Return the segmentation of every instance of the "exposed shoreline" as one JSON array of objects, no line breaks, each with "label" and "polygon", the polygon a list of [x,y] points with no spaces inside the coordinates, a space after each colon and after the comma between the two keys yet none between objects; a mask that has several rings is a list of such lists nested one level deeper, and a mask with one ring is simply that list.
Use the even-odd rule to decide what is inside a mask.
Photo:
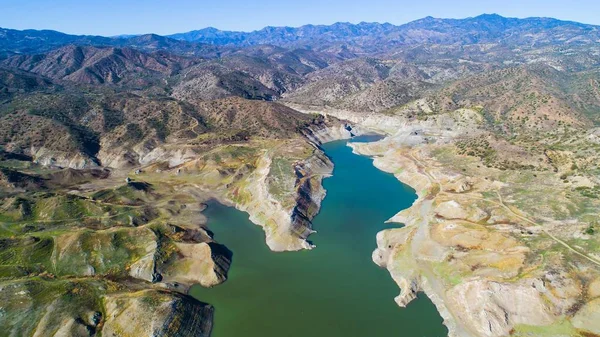
[{"label": "exposed shoreline", "polygon": [[[443,323],[449,330],[449,337],[462,336],[468,337],[471,335],[461,334],[465,330],[458,328],[457,322],[446,306],[442,298],[434,289],[426,278],[421,278],[417,284],[411,285],[411,282],[404,278],[394,275],[393,270],[388,269],[384,262],[377,258],[378,250],[385,246],[380,241],[380,237],[387,229],[378,233],[377,238],[379,248],[373,252],[373,262],[383,268],[387,268],[390,274],[401,290],[401,294],[395,299],[399,306],[406,306],[412,299],[416,298],[416,292],[421,291],[433,302],[444,321]],[[325,113],[340,118],[348,120],[363,128],[365,133],[371,132],[382,136],[382,141],[394,133],[396,128],[406,127],[407,123],[399,120],[390,116],[383,116],[376,114],[369,116],[360,116],[355,113],[347,111],[333,110],[323,112],[317,107],[305,107],[293,104],[289,104],[289,106],[299,111],[306,113]],[[380,161],[377,157],[372,154],[362,152],[357,149],[359,145],[348,142],[347,146],[351,147],[354,154],[372,158],[374,167],[384,172],[393,174],[400,182],[413,187],[418,198],[409,209],[411,209],[423,200],[422,183],[415,184],[410,182],[406,182],[397,175],[393,169],[387,168]],[[394,220],[395,216],[387,220],[389,222],[403,223],[400,221]],[[405,298],[401,298],[404,294]]]},{"label": "exposed shoreline", "polygon": [[[463,109],[432,116],[423,120],[374,113],[366,114],[325,108],[323,113],[350,121],[366,129],[372,129],[387,134],[386,138],[376,143],[349,143],[355,153],[373,158],[373,165],[382,171],[390,173],[416,190],[418,198],[413,205],[387,221],[406,224],[402,228],[384,230],[377,235],[378,248],[373,254],[374,262],[387,269],[402,291],[395,301],[405,307],[421,290],[431,299],[444,319],[450,337],[499,337],[511,334],[526,335],[533,329],[541,334],[550,334],[558,325],[571,336],[596,330],[591,313],[597,309],[598,301],[589,301],[585,289],[560,260],[566,253],[577,260],[577,264],[588,265],[596,259],[564,242],[578,233],[564,232],[560,222],[549,217],[544,219],[544,228],[524,212],[537,210],[531,207],[525,210],[514,207],[516,197],[526,203],[520,191],[528,188],[519,181],[522,172],[486,166],[471,157],[457,154],[456,141],[462,139],[489,137],[482,125],[482,116],[474,109]],[[551,182],[561,189],[563,185],[557,174],[547,173],[540,179],[534,174],[528,176],[544,186]],[[549,245],[553,245],[554,262],[541,264],[535,255],[544,253]],[[587,282],[597,283],[593,269],[581,267]],[[316,107],[290,106],[306,113],[320,112]],[[584,307],[574,314],[571,308],[580,300]]]},{"label": "exposed shoreline", "polygon": [[[459,328],[456,320],[447,307],[440,293],[443,286],[432,277],[418,276],[418,280],[413,280],[407,279],[397,273],[392,269],[388,267],[386,259],[382,256],[388,256],[392,253],[386,250],[386,244],[383,236],[387,230],[383,230],[377,234],[378,247],[373,253],[373,262],[383,268],[387,269],[392,277],[401,289],[401,293],[395,299],[399,306],[404,307],[410,303],[416,296],[417,292],[422,292],[433,302],[443,319],[443,323],[448,329],[448,337],[469,337],[473,336],[463,329]],[[354,144],[349,143],[348,146],[352,148],[354,153],[358,155],[367,156],[373,159],[373,166],[384,172],[392,174],[397,178],[399,182],[414,188],[418,199],[408,208],[400,212],[411,210],[422,205],[425,200],[420,184],[416,184],[414,187],[396,174],[394,174],[394,170],[382,164],[378,158],[366,153],[361,153]],[[400,224],[404,224],[404,222],[397,218],[398,214],[388,220],[388,222],[394,222]],[[429,202],[427,211],[431,211]]]}]

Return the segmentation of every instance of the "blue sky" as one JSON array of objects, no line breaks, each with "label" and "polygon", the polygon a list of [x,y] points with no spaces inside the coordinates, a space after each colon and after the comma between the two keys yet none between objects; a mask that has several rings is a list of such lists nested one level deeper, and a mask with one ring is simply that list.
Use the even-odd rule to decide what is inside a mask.
[{"label": "blue sky", "polygon": [[545,0],[468,0],[464,1],[420,0],[309,0],[297,1],[275,0],[173,0],[169,1],[149,0],[142,1],[114,0],[0,0],[0,27],[19,29],[52,29],[74,34],[88,34],[107,35],[149,33],[168,34],[187,31],[211,26],[221,29],[251,31],[267,26],[299,26],[305,24],[329,24],[340,21],[357,23],[362,21],[401,24],[430,15],[445,18],[462,18],[487,13],[496,13],[506,16],[516,17],[545,16],[600,25],[600,0],[573,0],[569,1]]}]

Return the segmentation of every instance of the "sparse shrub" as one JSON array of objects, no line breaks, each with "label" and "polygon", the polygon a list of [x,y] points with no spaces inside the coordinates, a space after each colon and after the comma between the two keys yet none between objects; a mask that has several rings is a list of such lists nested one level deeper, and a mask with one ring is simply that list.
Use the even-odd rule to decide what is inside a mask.
[{"label": "sparse shrub", "polygon": [[584,233],[588,235],[592,235],[596,234],[596,230],[595,228],[597,224],[595,223],[591,223],[584,231]]}]

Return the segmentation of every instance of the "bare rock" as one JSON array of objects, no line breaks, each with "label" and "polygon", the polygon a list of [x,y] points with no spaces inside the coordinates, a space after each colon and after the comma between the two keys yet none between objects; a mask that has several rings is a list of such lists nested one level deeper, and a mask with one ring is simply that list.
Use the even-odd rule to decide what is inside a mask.
[{"label": "bare rock", "polygon": [[519,284],[501,283],[485,280],[476,279],[462,283],[448,290],[447,297],[449,306],[462,309],[454,313],[460,321],[478,336],[497,337],[508,335],[515,325],[522,324],[543,326],[551,324],[556,318],[546,303],[544,299],[536,289],[527,284]]},{"label": "bare rock", "polygon": [[572,323],[575,327],[593,334],[600,334],[600,299],[596,299],[589,302],[581,308],[573,318]]},{"label": "bare rock", "polygon": [[600,297],[600,278],[598,278],[593,281],[592,281],[588,287],[588,297],[591,298]]}]

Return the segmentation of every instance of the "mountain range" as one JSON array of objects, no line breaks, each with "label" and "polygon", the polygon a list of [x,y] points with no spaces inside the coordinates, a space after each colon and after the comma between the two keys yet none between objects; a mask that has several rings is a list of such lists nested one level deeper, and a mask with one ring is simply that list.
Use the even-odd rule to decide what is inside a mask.
[{"label": "mountain range", "polygon": [[[600,120],[595,112],[598,106],[596,90],[589,85],[599,79],[595,68],[600,64],[599,29],[595,26],[544,18],[513,19],[494,15],[482,15],[461,20],[426,18],[403,25],[364,23],[357,24],[339,23],[330,26],[270,27],[250,33],[228,32],[208,29],[165,37],[152,34],[117,38],[69,35],[51,31],[18,31],[3,29],[0,38],[0,47],[6,57],[0,64],[4,116],[10,117],[13,112],[31,109],[51,97],[53,104],[44,103],[47,112],[28,113],[64,124],[74,143],[54,142],[56,149],[80,149],[80,154],[95,162],[100,144],[99,134],[91,135],[92,123],[88,115],[96,104],[105,105],[104,111],[120,110],[124,108],[111,102],[119,96],[135,94],[129,100],[151,103],[158,100],[176,100],[210,120],[220,120],[214,113],[201,112],[223,105],[204,102],[234,97],[254,100],[275,101],[304,106],[322,106],[366,113],[392,113],[423,114],[423,107],[406,105],[420,99],[441,110],[480,105],[486,107],[490,120],[505,120],[506,130],[523,125],[505,116],[524,113],[525,95],[553,98],[554,108],[537,107],[547,113],[541,123],[550,126],[552,120],[593,125]],[[14,131],[25,129],[6,122],[3,135],[8,147],[17,152],[44,144]],[[105,132],[113,129],[130,118],[111,119],[104,122]],[[85,110],[64,114],[66,105]],[[555,115],[554,109],[571,117]],[[139,125],[140,130],[151,130],[148,126]],[[105,119],[114,114],[105,111]],[[165,141],[166,137],[157,137],[158,142]],[[52,110],[61,111],[58,118]]]},{"label": "mountain range", "polygon": [[547,18],[507,18],[494,14],[486,14],[475,17],[463,19],[441,19],[428,17],[401,25],[362,22],[357,24],[345,23],[337,23],[330,25],[307,25],[295,28],[291,27],[268,27],[252,32],[223,31],[212,27],[188,32],[162,36],[153,34],[112,37],[71,35],[49,30],[27,30],[19,31],[0,27],[0,49],[5,55],[9,53],[37,53],[68,44],[87,45],[130,46],[145,50],[167,49],[184,53],[200,53],[205,44],[216,46],[241,47],[265,44],[284,46],[323,48],[331,44],[347,44],[347,47],[365,51],[384,51],[404,45],[433,44],[472,44],[489,43],[518,44],[522,46],[541,46],[557,44],[577,45],[597,42],[600,38],[600,31],[598,26]]},{"label": "mountain range", "polygon": [[[579,23],[548,18],[528,18],[524,19],[506,18],[496,14],[485,14],[476,17],[463,19],[441,19],[428,17],[401,25],[362,22],[358,24],[344,23],[339,22],[331,25],[307,25],[296,28],[288,27],[268,27],[252,32],[239,32],[223,31],[213,28],[207,28],[190,32],[170,35],[168,37],[185,41],[240,46],[262,44],[291,45],[311,45],[336,42],[344,42],[361,45],[380,43],[403,44],[438,43],[448,44],[455,43],[469,44],[502,41],[509,43],[524,39],[543,44],[562,43],[582,43],[598,41],[598,27]],[[527,31],[530,36],[518,36],[521,31]],[[559,31],[562,36],[556,36]]]},{"label": "mountain range", "polygon": [[[65,336],[91,336],[133,331],[130,335],[209,335],[214,309],[185,295],[190,285],[214,286],[225,280],[232,253],[214,241],[200,213],[207,198],[215,198],[250,213],[250,220],[263,227],[269,248],[280,251],[310,248],[311,223],[325,194],[320,181],[332,173],[333,164],[320,148],[323,142],[348,138],[367,130],[387,135],[381,142],[351,144],[356,152],[374,156],[375,164],[415,187],[421,206],[393,218],[401,222],[415,220],[400,231],[419,228],[418,232],[377,237],[376,262],[390,271],[403,290],[396,300],[402,306],[418,295],[423,279],[431,277],[429,293],[452,331],[461,336],[490,337],[532,335],[524,323],[539,326],[549,337],[557,326],[571,336],[598,336],[600,281],[597,258],[587,252],[599,247],[597,213],[600,208],[600,26],[546,18],[518,19],[486,14],[466,19],[425,18],[402,25],[372,23],[268,27],[252,32],[231,32],[210,28],[166,36],[152,34],[112,37],[73,35],[52,31],[0,29],[0,300],[0,322],[12,336],[61,329]],[[540,305],[530,308],[514,301],[520,294]],[[422,250],[402,251],[414,239]],[[460,300],[472,294],[477,300]],[[161,312],[151,310],[162,302]],[[490,293],[506,297],[489,299]]]}]

